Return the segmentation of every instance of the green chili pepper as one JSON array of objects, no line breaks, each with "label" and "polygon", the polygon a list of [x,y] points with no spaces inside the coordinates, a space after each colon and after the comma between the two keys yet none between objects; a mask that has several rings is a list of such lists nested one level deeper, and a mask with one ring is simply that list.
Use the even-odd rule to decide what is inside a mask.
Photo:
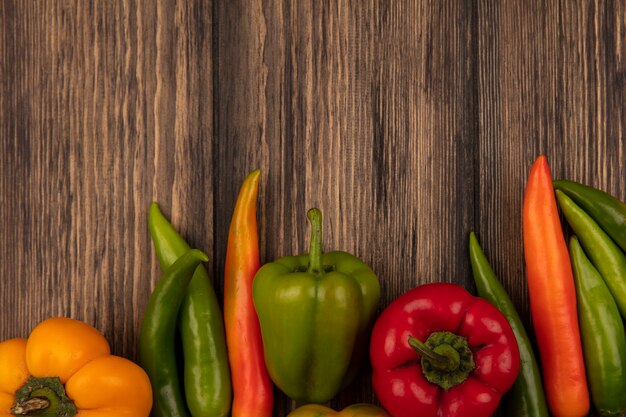
[{"label": "green chili pepper", "polygon": [[626,256],[614,242],[590,216],[562,191],[557,190],[556,194],[559,205],[568,222],[580,241],[587,254],[600,273],[616,301],[622,317],[626,319]]},{"label": "green chili pepper", "polygon": [[207,256],[199,250],[193,249],[186,253],[167,269],[159,281],[149,300],[142,323],[140,339],[140,357],[142,366],[148,375],[153,387],[153,415],[160,417],[184,417],[189,416],[180,388],[176,359],[174,341],[178,310],[194,273],[200,263],[208,260]]},{"label": "green chili pepper", "polygon": [[604,191],[575,182],[566,180],[553,181],[554,188],[560,190],[569,196],[578,205],[589,214],[614,241],[626,252],[626,205],[618,199]]},{"label": "green chili pepper", "polygon": [[[179,328],[181,336],[184,361],[184,386],[187,404],[193,417],[223,417],[229,414],[231,404],[232,394],[231,382],[222,315],[216,295],[204,266],[198,265],[181,306],[179,314]],[[149,212],[149,229],[161,267],[165,270],[190,248],[186,242],[163,215],[157,203],[152,202]]]},{"label": "green chili pepper", "polygon": [[570,241],[570,252],[575,280],[578,306],[578,312],[585,362],[592,400],[601,416],[622,416],[626,409],[626,336],[618,308],[611,294],[599,273],[586,256],[576,237],[572,237]]},{"label": "green chili pepper", "polygon": [[549,417],[540,371],[532,346],[522,322],[510,298],[496,276],[487,259],[474,233],[471,231],[469,249],[472,269],[479,296],[490,302],[499,309],[509,322],[517,340],[520,354],[520,372],[512,388],[502,399],[507,411],[506,415],[514,417]]}]

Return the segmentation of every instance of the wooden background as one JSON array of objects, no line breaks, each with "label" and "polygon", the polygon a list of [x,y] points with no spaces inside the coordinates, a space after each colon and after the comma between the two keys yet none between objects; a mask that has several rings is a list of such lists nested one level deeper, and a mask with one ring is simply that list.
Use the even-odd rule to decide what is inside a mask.
[{"label": "wooden background", "polygon": [[[139,327],[148,296],[160,274],[147,230],[148,203],[155,199],[188,240],[210,254],[209,270],[220,298],[228,227],[238,188],[246,173],[259,166],[262,170],[258,217],[262,262],[307,249],[306,209],[318,205],[325,214],[325,248],[349,250],[369,263],[380,278],[383,290],[382,307],[405,291],[428,281],[453,281],[474,291],[467,252],[469,231],[474,229],[525,321],[530,326],[521,237],[521,203],[529,166],[538,154],[546,153],[555,177],[584,181],[626,200],[626,3],[622,1],[306,1],[250,0],[216,1],[4,1],[0,1],[0,263],[3,278],[0,293],[0,339],[27,335],[36,323],[50,316],[66,315],[87,321],[103,331],[115,353],[136,359]],[[370,385],[369,368],[365,367],[358,381],[330,404],[338,408],[355,401],[376,401]],[[274,416],[285,416],[293,404],[278,393]]]}]

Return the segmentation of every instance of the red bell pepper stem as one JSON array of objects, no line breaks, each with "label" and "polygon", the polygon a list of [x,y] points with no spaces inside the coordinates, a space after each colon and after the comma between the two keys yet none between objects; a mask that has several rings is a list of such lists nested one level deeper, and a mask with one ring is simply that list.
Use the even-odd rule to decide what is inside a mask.
[{"label": "red bell pepper stem", "polygon": [[452,359],[446,356],[438,354],[428,347],[422,342],[418,339],[410,335],[408,342],[409,345],[421,355],[419,356],[426,357],[434,365],[441,369],[449,368]]},{"label": "red bell pepper stem", "polygon": [[541,358],[547,400],[552,415],[556,417],[585,417],[589,409],[589,398],[577,314],[575,286],[570,260],[559,217],[550,171],[545,156],[542,155],[536,160],[531,169],[524,197],[523,212],[523,238],[531,312]]},{"label": "red bell pepper stem", "polygon": [[224,318],[228,352],[232,375],[233,395],[232,417],[271,417],[273,404],[273,387],[264,361],[262,339],[257,315],[253,304],[252,285],[254,277],[260,266],[256,212],[256,207],[260,170],[257,169],[248,175],[241,188],[234,210],[229,232],[225,265],[224,298]]}]

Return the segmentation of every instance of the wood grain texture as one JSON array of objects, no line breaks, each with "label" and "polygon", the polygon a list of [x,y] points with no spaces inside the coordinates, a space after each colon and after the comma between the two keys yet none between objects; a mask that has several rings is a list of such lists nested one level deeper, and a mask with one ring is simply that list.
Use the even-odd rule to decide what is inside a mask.
[{"label": "wood grain texture", "polygon": [[[626,200],[626,5],[618,1],[551,2],[353,1],[235,0],[231,1],[121,0],[109,2],[59,1],[55,2],[0,1],[0,263],[6,275],[0,293],[0,339],[27,335],[34,325],[49,316],[66,315],[87,321],[103,331],[115,353],[137,360],[137,338],[143,310],[160,273],[147,232],[147,207],[155,199],[190,243],[210,253],[209,270],[220,298],[223,291],[223,265],[230,217],[241,181],[254,167],[262,170],[258,218],[262,262],[308,249],[307,209],[317,205],[324,213],[325,248],[347,250],[366,260],[379,275],[383,288],[382,307],[417,284],[441,280],[459,283],[474,291],[467,253],[467,234],[474,229],[530,330],[521,236],[521,203],[528,170],[538,153],[547,153],[554,177],[584,181]],[[357,401],[376,401],[366,364],[357,381],[330,403],[337,409]],[[275,416],[285,416],[294,404],[277,391]]]}]

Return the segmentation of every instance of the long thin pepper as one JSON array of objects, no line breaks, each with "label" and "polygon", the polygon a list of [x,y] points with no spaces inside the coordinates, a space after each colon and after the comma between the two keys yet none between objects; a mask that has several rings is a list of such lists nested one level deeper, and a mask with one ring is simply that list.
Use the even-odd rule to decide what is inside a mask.
[{"label": "long thin pepper", "polygon": [[558,213],[550,172],[545,156],[542,155],[536,160],[531,169],[524,197],[523,212],[523,235],[527,274],[527,283],[529,292],[532,316],[542,363],[544,382],[549,409],[554,417],[585,417],[589,409],[589,398],[577,314],[576,295],[572,268]]},{"label": "long thin pepper", "polygon": [[229,231],[225,268],[224,297],[224,318],[233,389],[232,417],[271,417],[273,404],[272,383],[265,365],[261,333],[257,315],[253,304],[252,285],[254,277],[260,266],[256,210],[260,170],[255,170],[246,177],[240,191],[235,207]]}]

